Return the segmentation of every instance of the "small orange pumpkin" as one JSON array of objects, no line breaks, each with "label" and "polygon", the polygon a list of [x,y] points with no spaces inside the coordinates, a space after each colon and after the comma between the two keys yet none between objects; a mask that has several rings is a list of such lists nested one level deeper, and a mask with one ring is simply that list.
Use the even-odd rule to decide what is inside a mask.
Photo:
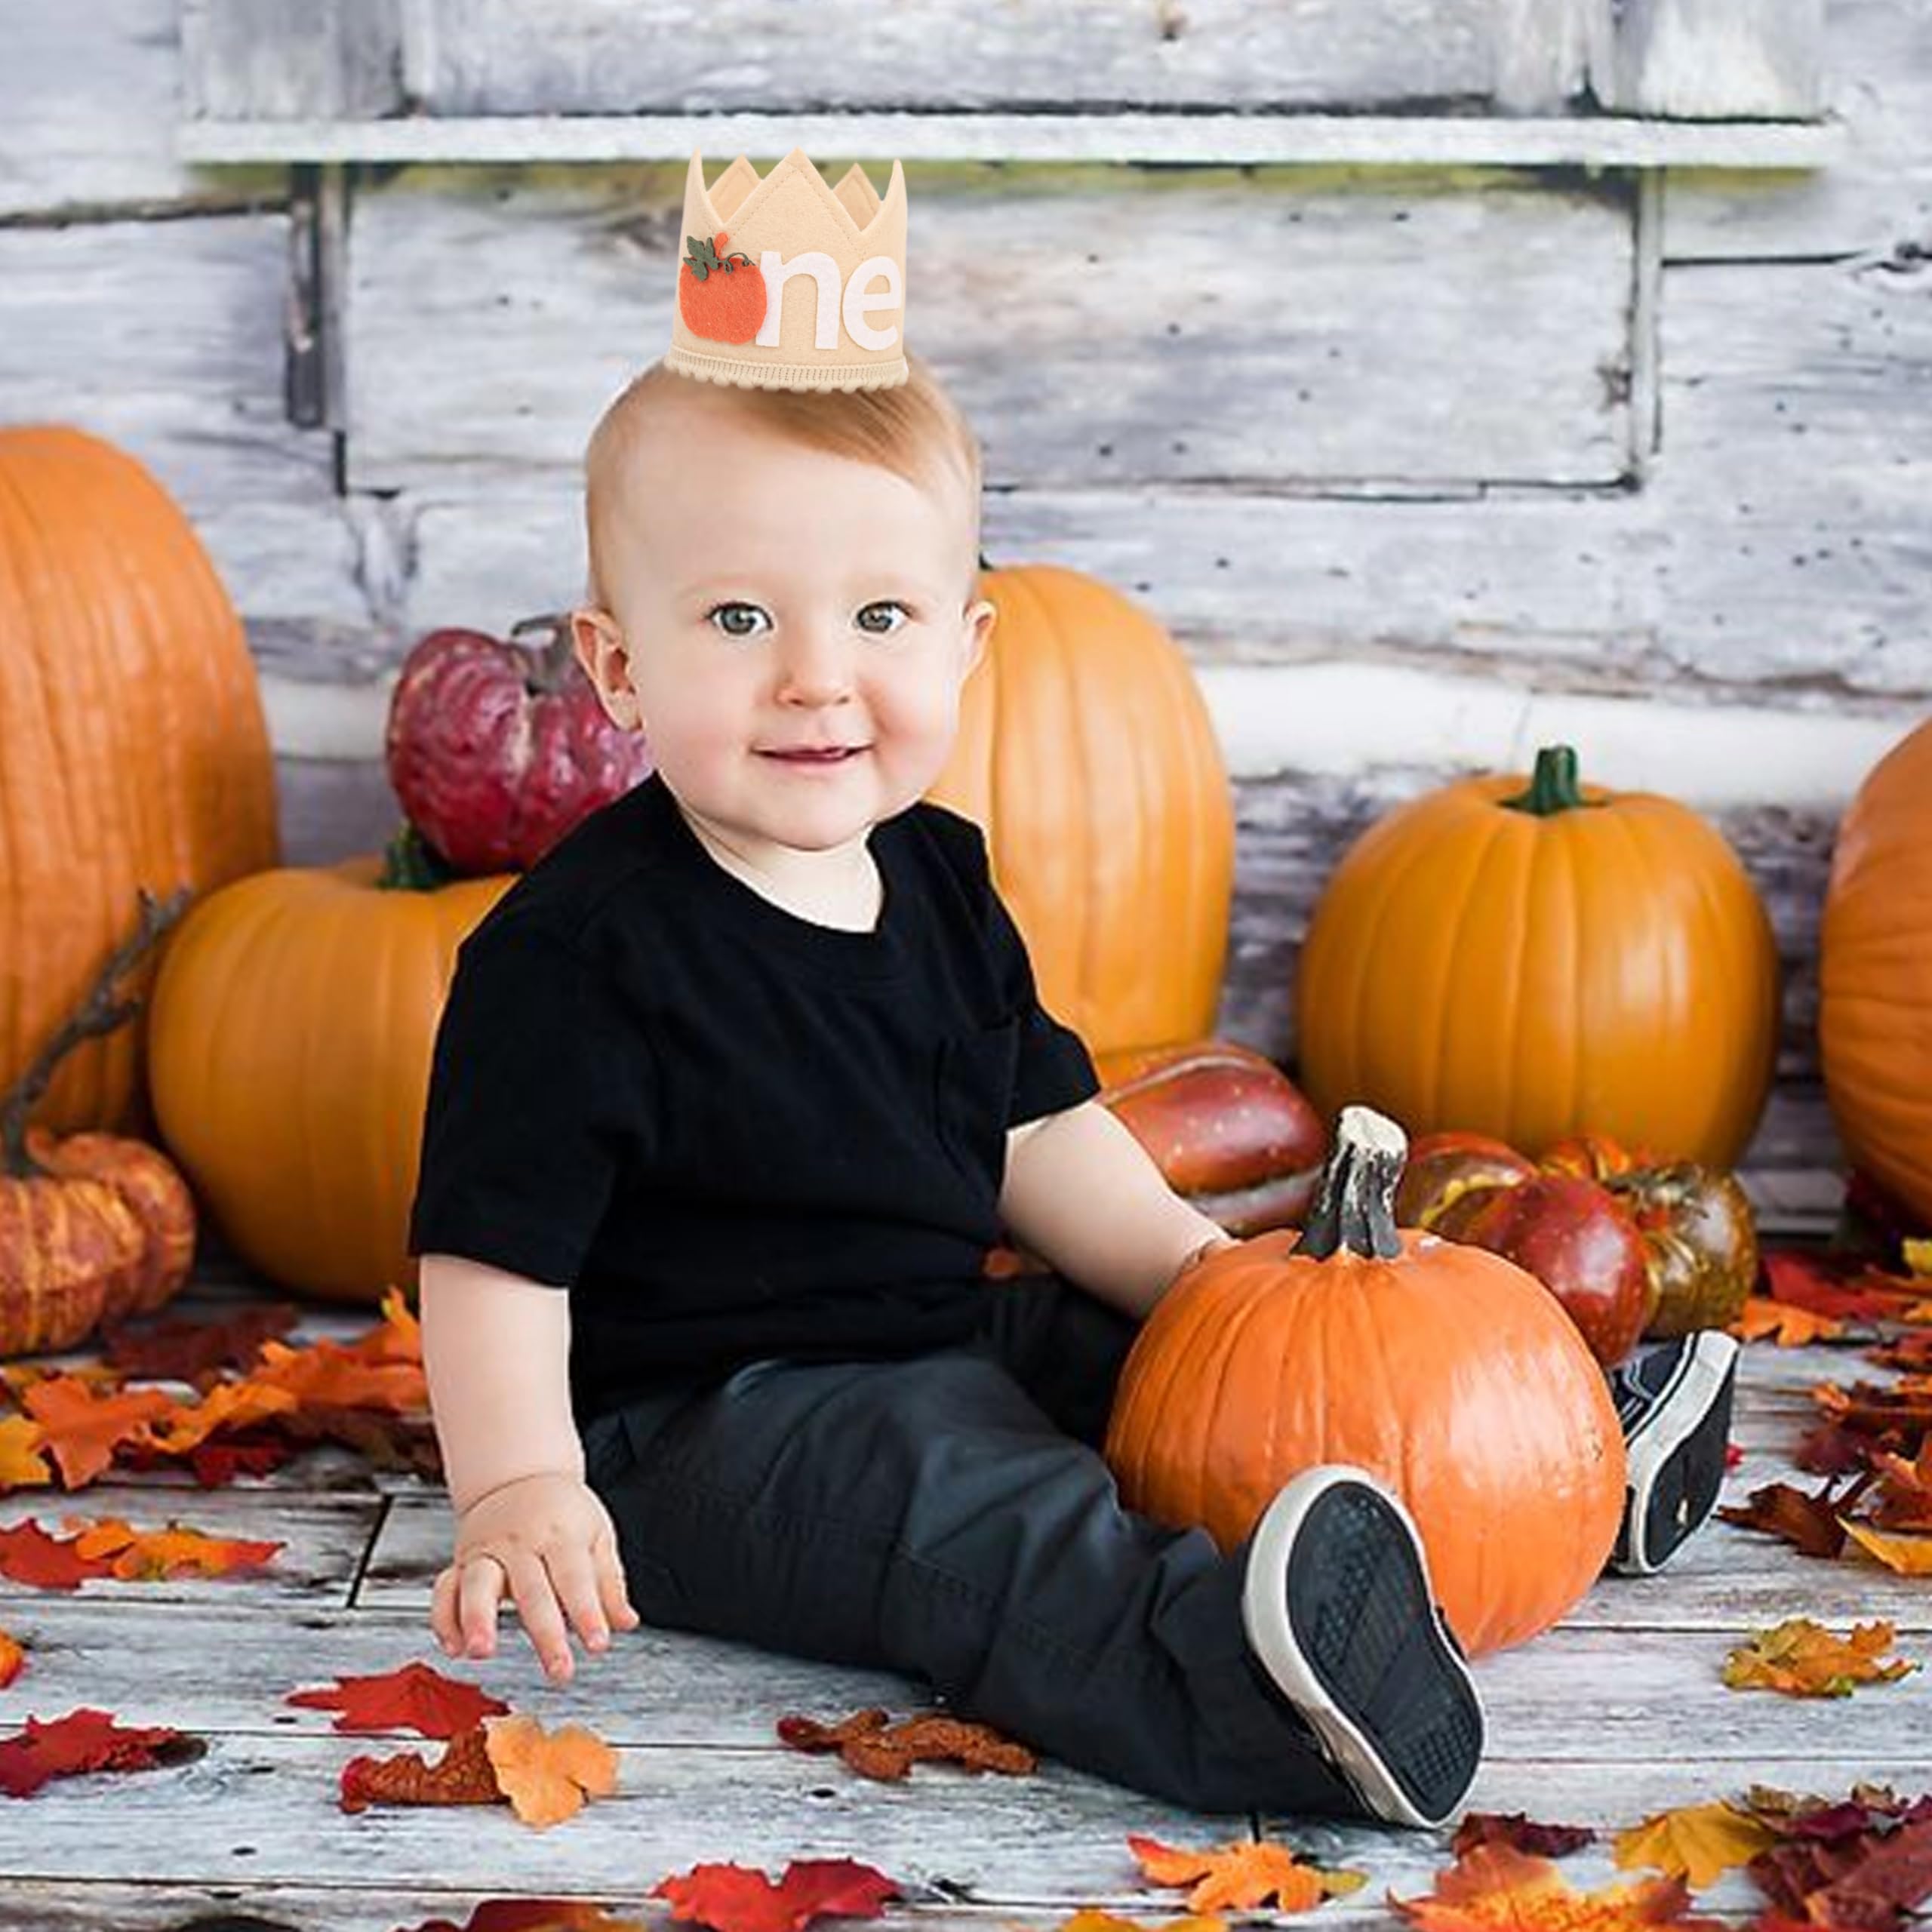
[{"label": "small orange pumpkin", "polygon": [[1232,891],[1235,823],[1232,793],[1214,725],[1185,653],[1153,617],[1106,583],[1063,567],[1031,565],[986,571],[980,589],[998,613],[987,651],[964,687],[954,749],[928,796],[976,820],[986,832],[994,878],[1026,943],[1044,1004],[1098,1054],[1195,1041],[1213,1032],[1220,998]]},{"label": "small orange pumpkin", "polygon": [[1540,1282],[1500,1256],[1395,1226],[1392,1205],[1406,1143],[1394,1122],[1352,1106],[1343,1112],[1337,1146],[1306,1233],[1271,1232],[1208,1254],[1158,1302],[1131,1350],[1118,1389],[1105,1451],[1128,1505],[1170,1524],[1203,1526],[1225,1551],[1239,1545],[1282,1483],[1321,1463],[1352,1463],[1377,1475],[1400,1493],[1423,1534],[1438,1598],[1459,1640],[1472,1655],[1522,1641],[1559,1619],[1588,1592],[1611,1552],[1621,1518],[1626,1469],[1623,1438],[1603,1375],[1567,1315]]},{"label": "small orange pumpkin", "polygon": [[1315,907],[1297,974],[1300,1073],[1310,1098],[1325,1114],[1356,1098],[1400,1118],[1413,1134],[1456,1130],[1496,1137],[1537,1155],[1560,1137],[1591,1131],[1719,1168],[1732,1166],[1752,1137],[1773,1077],[1779,1008],[1777,958],[1768,917],[1744,869],[1720,834],[1691,810],[1666,797],[1581,786],[1574,751],[1557,746],[1540,752],[1533,777],[1488,776],[1458,782],[1398,808],[1370,828],[1343,858]]},{"label": "small orange pumpkin", "polygon": [[275,869],[233,883],[198,903],[171,942],[155,988],[151,1025],[150,1077],[157,1117],[169,1150],[187,1171],[217,1224],[243,1257],[277,1282],[329,1297],[373,1302],[414,1275],[405,1245],[433,1042],[458,945],[513,880],[510,874],[451,882],[406,834],[383,857],[361,856],[327,867]]},{"label": "small orange pumpkin", "polygon": [[1926,722],[1896,745],[1869,774],[1842,822],[1833,855],[1820,934],[1820,1039],[1824,1081],[1833,1117],[1850,1158],[1924,1226],[1932,1226],[1932,721]]},{"label": "small orange pumpkin", "polygon": [[158,1309],[180,1289],[191,1269],[197,1232],[194,1203],[186,1180],[162,1153],[145,1143],[98,1131],[63,1137],[26,1121],[60,1063],[82,1041],[107,1034],[134,1017],[136,1002],[112,1003],[112,988],[180,912],[185,893],[160,907],[143,891],[141,927],[134,940],[115,952],[78,1012],[60,1027],[0,1101],[0,1357],[68,1348],[100,1325]]}]

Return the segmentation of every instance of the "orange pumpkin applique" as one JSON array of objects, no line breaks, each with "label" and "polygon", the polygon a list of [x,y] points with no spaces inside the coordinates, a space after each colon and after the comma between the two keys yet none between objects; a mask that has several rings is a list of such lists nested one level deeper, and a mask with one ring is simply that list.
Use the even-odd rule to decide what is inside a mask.
[{"label": "orange pumpkin applique", "polygon": [[684,322],[694,334],[708,340],[737,343],[751,341],[763,324],[767,310],[768,291],[761,270],[743,251],[728,250],[728,233],[721,229],[712,240],[691,235],[678,283],[679,307]]}]

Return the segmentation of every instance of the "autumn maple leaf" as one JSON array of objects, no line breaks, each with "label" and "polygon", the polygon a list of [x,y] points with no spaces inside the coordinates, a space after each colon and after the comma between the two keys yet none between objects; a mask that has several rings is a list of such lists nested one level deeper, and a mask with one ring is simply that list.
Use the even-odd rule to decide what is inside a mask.
[{"label": "autumn maple leaf", "polygon": [[45,1432],[46,1449],[52,1454],[67,1489],[77,1489],[93,1480],[111,1464],[115,1449],[124,1441],[148,1440],[149,1425],[174,1407],[171,1397],[159,1389],[137,1389],[97,1395],[86,1381],[63,1374],[37,1383],[24,1392],[22,1404]]},{"label": "autumn maple leaf", "polygon": [[1902,1658],[1881,1663],[1882,1654],[1894,1641],[1894,1626],[1883,1620],[1855,1626],[1848,1636],[1841,1637],[1807,1618],[1786,1620],[1774,1629],[1752,1632],[1749,1642],[1731,1650],[1723,1669],[1723,1682],[1733,1689],[1764,1688],[1793,1696],[1845,1696],[1859,1683],[1895,1681],[1918,1666]]},{"label": "autumn maple leaf", "polygon": [[1171,1847],[1149,1836],[1129,1834],[1126,1841],[1146,1877],[1157,1885],[1192,1887],[1186,1900],[1191,1912],[1198,1914],[1228,1909],[1253,1910],[1273,1899],[1280,1910],[1293,1912],[1309,1910],[1327,1897],[1350,1893],[1364,1883],[1364,1875],[1345,1871],[1328,1872],[1302,1863],[1292,1849],[1269,1840],[1233,1843],[1205,1851]]},{"label": "autumn maple leaf", "polygon": [[374,1408],[399,1414],[427,1407],[427,1385],[420,1363],[406,1359],[371,1359],[326,1340],[298,1349],[272,1340],[262,1344],[260,1364],[245,1381],[255,1386],[285,1389],[300,1405]]},{"label": "autumn maple leaf", "polygon": [[245,1380],[218,1384],[195,1403],[172,1404],[150,1432],[152,1445],[170,1455],[182,1455],[201,1446],[216,1432],[242,1429],[292,1411],[298,1406],[298,1398],[287,1389]]},{"label": "autumn maple leaf", "polygon": [[413,1928],[398,1928],[397,1932],[648,1932],[642,1921],[611,1917],[602,1906],[586,1902],[516,1898],[497,1898],[481,1900],[461,1927],[441,1918],[424,1922]]},{"label": "autumn maple leaf", "polygon": [[193,1383],[205,1374],[229,1366],[244,1370],[254,1362],[262,1341],[283,1336],[297,1324],[298,1311],[292,1304],[254,1304],[224,1319],[202,1322],[175,1319],[140,1326],[118,1323],[103,1328],[103,1355],[108,1364],[126,1376]]},{"label": "autumn maple leaf", "polygon": [[51,1484],[53,1472],[42,1452],[46,1438],[42,1426],[29,1416],[20,1415],[0,1419],[0,1490]]},{"label": "autumn maple leaf", "polygon": [[1552,1863],[1497,1843],[1479,1847],[1436,1878],[1432,1895],[1406,1900],[1391,1895],[1389,1903],[1404,1917],[1430,1932],[1640,1932],[1647,1927],[1683,1928],[1683,1932],[1726,1932],[1721,1921],[1684,1916],[1687,1894],[1683,1879],[1662,1878],[1581,1894],[1570,1888]]},{"label": "autumn maple leaf", "polygon": [[1840,1519],[1846,1534],[1874,1558],[1899,1574],[1932,1577],[1932,1536],[1882,1534],[1849,1518]]},{"label": "autumn maple leaf", "polygon": [[49,1723],[29,1717],[21,1732],[0,1742],[0,1794],[14,1798],[29,1797],[52,1779],[102,1770],[132,1770],[180,1761],[205,1747],[171,1727],[123,1728],[109,1713],[85,1708]]},{"label": "autumn maple leaf", "polygon": [[915,1761],[955,1761],[968,1772],[989,1770],[1009,1775],[1025,1775],[1038,1768],[1035,1753],[988,1725],[934,1713],[918,1715],[893,1724],[883,1709],[866,1708],[830,1724],[795,1713],[780,1717],[775,1728],[781,1740],[806,1752],[837,1750],[849,1767],[864,1775],[888,1782],[905,1778]]},{"label": "autumn maple leaf", "polygon": [[1722,1520],[1776,1536],[1808,1556],[1835,1558],[1842,1550],[1845,1534],[1837,1512],[1844,1491],[1829,1483],[1813,1495],[1781,1482],[1764,1485],[1750,1492],[1743,1506],[1724,1505],[1716,1512]]},{"label": "autumn maple leaf", "polygon": [[1549,1858],[1563,1857],[1593,1841],[1596,1833],[1590,1828],[1534,1823],[1521,1813],[1504,1814],[1469,1811],[1464,1814],[1451,1841],[1451,1854],[1459,1860],[1481,1844],[1503,1844],[1521,1853]]},{"label": "autumn maple leaf", "polygon": [[715,1932],[795,1932],[819,1916],[878,1917],[885,1900],[900,1895],[897,1884],[874,1868],[846,1859],[792,1860],[776,1886],[759,1870],[728,1863],[700,1863],[685,1874],[667,1876],[652,1888],[651,1896],[666,1899],[675,1918],[708,1925]]},{"label": "autumn maple leaf", "polygon": [[1061,1921],[1052,1932],[1226,1932],[1226,1920],[1217,1915],[1182,1916],[1152,1927],[1094,1908],[1083,1908]]},{"label": "autumn maple leaf", "polygon": [[20,1642],[4,1629],[0,1629],[0,1690],[8,1687],[19,1676],[24,1663],[25,1650]]},{"label": "autumn maple leaf", "polygon": [[82,1558],[74,1548],[74,1539],[52,1537],[30,1518],[0,1530],[0,1575],[35,1588],[72,1590],[85,1581],[110,1574],[112,1566],[106,1561]]},{"label": "autumn maple leaf", "polygon": [[1621,1869],[1649,1866],[1699,1890],[1711,1884],[1725,1871],[1744,1864],[1776,1841],[1777,1834],[1761,1819],[1720,1801],[1663,1811],[1618,1834],[1613,1841],[1614,1863]]},{"label": "autumn maple leaf", "polygon": [[507,1713],[510,1706],[473,1685],[449,1678],[418,1660],[388,1673],[338,1678],[331,1687],[293,1691],[285,1700],[291,1706],[336,1711],[335,1731],[366,1733],[408,1729],[430,1738],[448,1739],[480,1725],[485,1717]]},{"label": "autumn maple leaf", "polygon": [[399,1753],[387,1758],[361,1756],[352,1758],[343,1767],[340,1779],[340,1804],[344,1812],[357,1813],[371,1804],[435,1805],[494,1804],[503,1799],[481,1726],[457,1734],[433,1764],[414,1752]]},{"label": "autumn maple leaf", "polygon": [[1767,1297],[1749,1297],[1729,1332],[1746,1343],[1768,1339],[1780,1347],[1793,1348],[1839,1337],[1844,1333],[1844,1321],[1806,1307]]},{"label": "autumn maple leaf", "polygon": [[574,1816],[588,1798],[609,1796],[617,1789],[619,1762],[616,1752],[595,1734],[580,1726],[567,1725],[547,1734],[537,1721],[526,1715],[489,1719],[485,1725],[488,1755],[500,1786],[521,1820],[540,1830]]},{"label": "autumn maple leaf", "polygon": [[211,1577],[264,1566],[286,1546],[279,1542],[215,1538],[173,1522],[158,1531],[140,1531],[117,1518],[88,1523],[70,1518],[65,1526],[78,1531],[74,1540],[76,1554],[85,1559],[108,1561],[113,1576],[127,1580],[152,1581],[189,1574]]}]

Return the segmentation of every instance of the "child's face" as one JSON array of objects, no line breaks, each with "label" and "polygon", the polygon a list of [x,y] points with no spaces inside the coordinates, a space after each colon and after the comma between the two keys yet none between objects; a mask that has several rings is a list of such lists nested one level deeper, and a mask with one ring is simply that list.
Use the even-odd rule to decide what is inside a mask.
[{"label": "child's face", "polygon": [[[822,852],[848,845],[924,794],[943,767],[955,732],[960,687],[983,649],[995,613],[974,599],[971,510],[964,483],[924,488],[884,469],[771,437],[703,394],[660,414],[626,460],[598,558],[605,609],[576,614],[578,651],[614,720],[643,729],[660,772],[686,811],[748,858],[780,848]],[[846,753],[835,761],[804,761],[784,754],[830,746]]]}]

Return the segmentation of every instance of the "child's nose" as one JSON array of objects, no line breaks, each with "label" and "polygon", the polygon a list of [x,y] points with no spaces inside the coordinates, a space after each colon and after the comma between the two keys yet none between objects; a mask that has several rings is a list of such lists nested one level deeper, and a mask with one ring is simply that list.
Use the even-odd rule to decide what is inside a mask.
[{"label": "child's nose", "polygon": [[809,626],[796,627],[780,653],[780,695],[794,702],[817,703],[832,702],[849,694],[853,681],[854,654],[850,642],[828,627]]}]

